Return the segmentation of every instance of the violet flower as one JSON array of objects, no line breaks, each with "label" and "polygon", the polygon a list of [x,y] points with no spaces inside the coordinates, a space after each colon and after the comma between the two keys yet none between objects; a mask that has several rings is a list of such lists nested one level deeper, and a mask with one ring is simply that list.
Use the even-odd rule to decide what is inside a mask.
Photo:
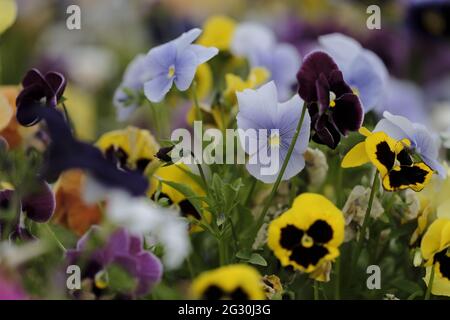
[{"label": "violet flower", "polygon": [[81,267],[83,280],[90,279],[93,283],[93,293],[98,297],[107,292],[109,286],[108,282],[104,283],[100,280],[102,273],[108,272],[108,268],[114,265],[120,267],[132,277],[137,283],[136,287],[129,292],[120,292],[121,295],[141,296],[147,294],[151,289],[155,285],[161,280],[163,269],[162,265],[159,259],[151,253],[143,249],[142,238],[131,235],[124,228],[120,228],[110,235],[105,244],[100,247],[93,247],[98,240],[101,230],[97,227],[91,227],[91,229],[79,240],[75,249],[66,250],[66,260],[69,265],[76,264]]},{"label": "violet flower", "polygon": [[361,126],[364,114],[359,98],[353,92],[349,85],[344,81],[342,73],[336,64],[330,56],[323,52],[317,51],[308,55],[305,59],[301,68],[297,75],[299,86],[299,93],[301,98],[308,103],[308,108],[311,118],[313,134],[312,138],[315,142],[326,145],[333,149],[338,145],[341,135],[345,135],[350,131],[357,131]]},{"label": "violet flower", "polygon": [[49,72],[44,75],[42,75],[38,69],[31,69],[25,76],[22,82],[23,88],[16,100],[17,110],[16,116],[19,123],[24,126],[31,126],[39,122],[41,118],[39,110],[44,107],[56,108],[57,105],[63,94],[66,84],[66,80],[62,74],[55,72]]},{"label": "violet flower", "polygon": [[26,294],[22,287],[15,281],[6,276],[6,273],[1,270],[0,271],[0,300],[28,300],[29,298]]}]

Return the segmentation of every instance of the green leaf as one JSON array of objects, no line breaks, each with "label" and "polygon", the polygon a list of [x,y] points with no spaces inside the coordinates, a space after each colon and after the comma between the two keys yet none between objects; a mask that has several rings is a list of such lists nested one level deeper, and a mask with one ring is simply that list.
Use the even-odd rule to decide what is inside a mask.
[{"label": "green leaf", "polygon": [[253,265],[267,266],[267,262],[260,254],[254,253],[253,253],[248,261],[248,263],[255,264]]}]

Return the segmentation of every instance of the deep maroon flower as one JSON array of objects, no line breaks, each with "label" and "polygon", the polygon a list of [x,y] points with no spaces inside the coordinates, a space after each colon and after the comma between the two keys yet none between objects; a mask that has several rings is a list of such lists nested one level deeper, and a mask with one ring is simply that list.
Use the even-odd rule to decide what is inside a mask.
[{"label": "deep maroon flower", "polygon": [[41,118],[45,120],[51,141],[49,146],[46,151],[44,166],[42,174],[43,178],[48,181],[55,181],[62,172],[71,169],[81,169],[85,170],[97,181],[105,187],[124,189],[133,195],[144,195],[148,187],[148,180],[137,170],[133,171],[129,170],[125,171],[120,169],[112,162],[106,159],[100,150],[89,144],[76,140],[73,136],[63,116],[58,110],[49,108],[42,108],[39,112]]},{"label": "deep maroon flower", "polygon": [[[68,264],[77,264],[82,270],[82,274],[83,280],[91,280],[93,284],[93,292],[98,297],[104,294],[109,294],[108,290],[109,284],[98,280],[103,275],[108,272],[108,268],[114,265],[120,267],[137,281],[137,286],[130,292],[120,292],[121,296],[132,295],[140,296],[147,294],[151,288],[161,280],[162,274],[162,265],[159,259],[151,253],[143,249],[141,238],[131,235],[123,228],[116,230],[109,238],[103,246],[99,247],[95,245],[101,237],[101,229],[97,227],[93,227],[78,241],[76,249],[71,249],[66,252],[66,259]],[[114,279],[109,279],[109,281],[114,281]]]},{"label": "deep maroon flower", "polygon": [[297,75],[299,86],[299,94],[308,105],[308,109],[311,119],[313,133],[312,138],[315,142],[326,145],[334,149],[338,145],[341,135],[345,135],[350,131],[355,131],[359,129],[362,123],[363,117],[363,110],[359,98],[353,92],[349,85],[343,80],[343,76],[337,65],[329,55],[323,52],[316,51],[306,57]]},{"label": "deep maroon flower", "polygon": [[36,69],[31,69],[25,76],[22,82],[23,88],[16,100],[17,110],[17,119],[20,124],[24,126],[31,126],[37,123],[41,120],[41,116],[39,110],[44,107],[48,107],[55,108],[62,96],[66,85],[66,80],[62,74],[55,72],[49,72],[44,76]]}]

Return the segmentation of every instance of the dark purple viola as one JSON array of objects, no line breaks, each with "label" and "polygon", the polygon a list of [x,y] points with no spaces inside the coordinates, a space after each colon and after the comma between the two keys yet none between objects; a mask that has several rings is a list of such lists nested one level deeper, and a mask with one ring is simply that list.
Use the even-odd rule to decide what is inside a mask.
[{"label": "dark purple viola", "polygon": [[344,81],[342,73],[336,64],[330,56],[324,52],[316,51],[306,57],[297,75],[297,79],[299,84],[299,94],[304,101],[308,103],[308,110],[311,117],[312,131],[312,138],[315,142],[326,145],[333,149],[338,145],[341,135],[345,135],[350,131],[357,131],[361,126],[363,119],[363,110],[358,96],[354,94],[350,86]]},{"label": "dark purple viola", "polygon": [[55,181],[62,172],[71,169],[81,169],[85,170],[100,183],[106,187],[123,189],[134,195],[144,195],[148,187],[148,181],[139,171],[125,171],[118,168],[115,164],[104,157],[100,150],[89,144],[76,140],[73,136],[63,116],[58,110],[49,108],[42,108],[39,112],[41,118],[45,120],[50,138],[51,142],[46,152],[44,166],[42,174],[44,179],[48,181]]},{"label": "dark purple viola", "polygon": [[162,265],[159,259],[151,253],[144,250],[141,238],[131,235],[124,228],[120,228],[110,235],[106,242],[102,245],[98,246],[99,241],[102,237],[101,232],[103,231],[98,227],[93,227],[78,241],[76,249],[67,250],[66,255],[66,262],[71,265],[75,264],[81,267],[83,280],[92,281],[92,289],[95,295],[99,297],[104,294],[108,295],[109,282],[101,279],[115,280],[109,278],[107,274],[108,270],[111,266],[117,266],[121,268],[131,276],[136,282],[136,287],[129,292],[120,292],[121,296],[141,296],[147,294],[152,288],[156,284],[161,280],[163,269]]},{"label": "dark purple viola", "polygon": [[44,107],[56,108],[57,105],[63,94],[66,84],[66,80],[62,74],[55,72],[49,72],[44,75],[37,69],[31,69],[25,76],[22,82],[23,88],[16,100],[17,110],[16,116],[19,123],[24,126],[31,126],[37,123],[41,120],[41,116],[39,110]]}]

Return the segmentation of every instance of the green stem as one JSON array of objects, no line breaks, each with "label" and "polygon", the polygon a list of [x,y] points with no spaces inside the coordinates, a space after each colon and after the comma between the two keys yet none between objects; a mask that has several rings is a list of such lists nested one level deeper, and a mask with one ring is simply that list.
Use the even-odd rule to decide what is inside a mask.
[{"label": "green stem", "polygon": [[319,295],[319,282],[315,280],[313,285],[314,293],[314,300],[320,300]]},{"label": "green stem", "polygon": [[227,264],[226,259],[226,248],[225,243],[221,240],[224,240],[221,238],[219,238],[217,239],[218,243],[219,256],[220,266],[223,266]]},{"label": "green stem", "polygon": [[252,179],[252,180],[250,188],[248,193],[244,202],[244,204],[247,208],[249,205],[251,200],[251,196],[252,196],[254,191],[257,184],[257,179],[253,178]]},{"label": "green stem", "polygon": [[370,215],[376,190],[378,189],[378,184],[379,180],[377,172],[375,172],[372,185],[371,192],[369,198],[368,206],[366,211],[361,229],[354,253],[352,267],[352,271],[356,267],[357,261],[361,252],[363,243],[365,238],[366,231],[368,227],[370,219]]},{"label": "green stem", "polygon": [[335,290],[334,294],[335,300],[340,300],[340,281],[341,259],[342,258],[338,257],[335,264]]},{"label": "green stem", "polygon": [[161,139],[161,132],[158,119],[158,114],[157,110],[155,106],[151,101],[147,100],[149,104],[151,112],[152,120],[151,122],[154,128],[157,140]]},{"label": "green stem", "polygon": [[287,154],[280,171],[273,187],[269,196],[266,201],[264,208],[263,208],[255,226],[256,226],[256,233],[261,228],[263,224],[268,210],[272,203],[273,199],[282,180],[282,178],[287,167],[288,163],[293,151],[303,124],[307,108],[306,101],[303,106],[301,116],[298,123],[294,136],[290,144]]},{"label": "green stem", "polygon": [[48,224],[45,224],[46,229],[47,231],[52,237],[57,244],[63,252],[65,252],[67,251],[63,244],[61,243],[53,231]]},{"label": "green stem", "polygon": [[426,293],[424,299],[425,300],[429,300],[431,295],[432,287],[434,282],[435,272],[435,264],[433,264],[432,267],[430,277],[427,288]]},{"label": "green stem", "polygon": [[193,81],[192,86],[192,96],[194,104],[196,115],[196,120],[198,121],[202,121],[202,115],[198,99],[197,94],[197,86],[196,81]]}]

